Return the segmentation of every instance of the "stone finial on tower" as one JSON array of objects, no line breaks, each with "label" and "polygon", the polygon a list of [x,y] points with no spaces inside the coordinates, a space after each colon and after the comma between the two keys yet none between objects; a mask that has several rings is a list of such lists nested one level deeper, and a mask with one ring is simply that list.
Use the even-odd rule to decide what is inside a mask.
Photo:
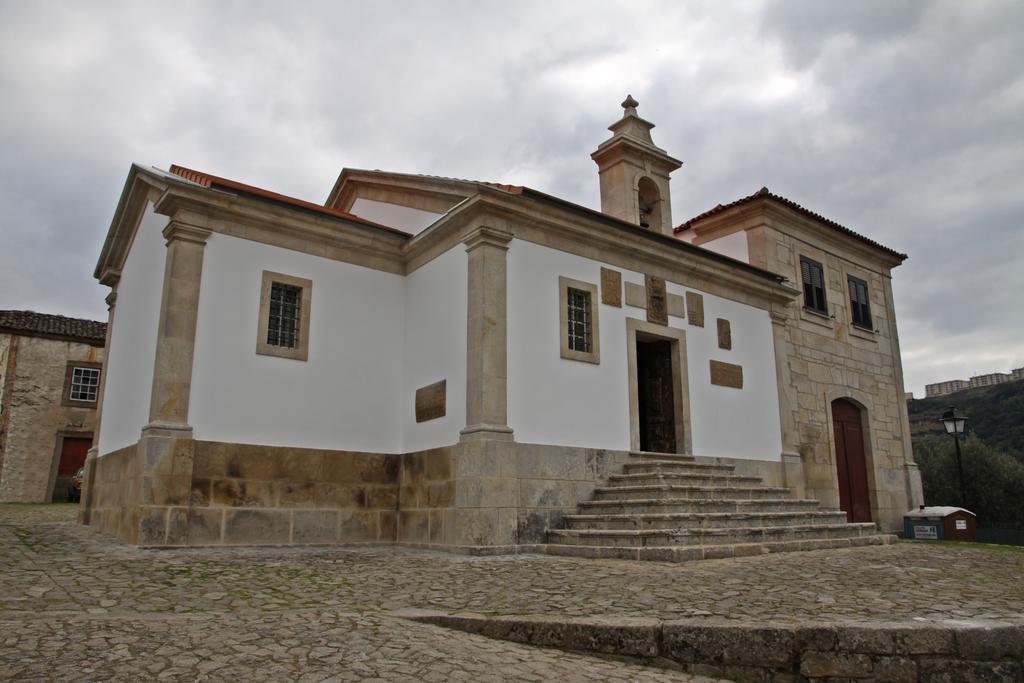
[{"label": "stone finial on tower", "polygon": [[636,108],[640,103],[634,99],[631,94],[628,94],[625,100],[621,104],[621,105],[625,111],[623,116],[627,116],[631,115],[636,116],[637,114]]},{"label": "stone finial on tower", "polygon": [[666,235],[672,235],[669,174],[683,165],[654,144],[650,132],[655,125],[639,117],[636,107],[640,104],[630,94],[621,104],[624,110],[622,118],[608,127],[613,136],[602,143],[591,156],[599,166],[602,212]]}]

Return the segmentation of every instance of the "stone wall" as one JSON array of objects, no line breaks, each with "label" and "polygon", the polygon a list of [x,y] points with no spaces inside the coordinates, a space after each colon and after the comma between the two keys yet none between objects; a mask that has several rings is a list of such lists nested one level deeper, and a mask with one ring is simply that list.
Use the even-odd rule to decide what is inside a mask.
[{"label": "stone wall", "polygon": [[95,503],[91,515],[91,524],[106,533],[116,535],[130,543],[136,543],[138,530],[138,501],[141,484],[139,477],[137,446],[133,445],[104,455],[95,460],[92,465],[95,470],[93,481]]},{"label": "stone wall", "polygon": [[65,435],[91,438],[95,423],[96,409],[62,405],[68,361],[103,362],[103,349],[83,343],[19,335],[12,344],[12,335],[1,335],[5,338],[3,366],[14,369],[10,377],[4,376],[3,414],[0,418],[0,428],[4,432],[0,441],[3,451],[0,460],[0,502],[48,502],[53,494],[60,454],[60,436]]},{"label": "stone wall", "polygon": [[[865,428],[864,445],[872,518],[887,530],[900,530],[903,513],[921,501],[921,476],[913,462],[911,450],[889,264],[861,248],[836,241],[809,238],[806,227],[790,216],[768,215],[762,227],[750,230],[752,263],[787,276],[793,283],[801,283],[800,256],[806,256],[823,264],[828,312],[827,316],[803,307],[803,296],[786,311],[782,334],[775,339],[783,344],[783,376],[788,380],[782,407],[783,430],[790,424],[791,434],[784,435],[785,445],[802,460],[806,496],[819,500],[825,507],[840,508],[831,402],[842,397],[858,405]],[[850,274],[868,284],[872,327],[869,331],[852,325],[847,279]]]},{"label": "stone wall", "polygon": [[595,486],[604,484],[610,474],[620,472],[628,453],[486,440],[407,454],[378,454],[262,446],[144,436],[138,444],[97,458],[91,523],[136,545],[277,545],[290,544],[393,543],[491,553],[545,543],[547,527],[560,528],[564,514],[575,513],[579,502],[590,499]]}]

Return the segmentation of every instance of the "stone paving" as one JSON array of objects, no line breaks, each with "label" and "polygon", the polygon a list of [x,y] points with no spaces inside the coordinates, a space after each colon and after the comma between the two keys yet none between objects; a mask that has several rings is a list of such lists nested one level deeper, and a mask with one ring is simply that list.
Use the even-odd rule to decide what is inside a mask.
[{"label": "stone paving", "polygon": [[74,522],[75,506],[0,506],[0,679],[323,680],[507,680],[697,680],[648,662],[620,661],[502,642],[399,619],[394,613],[407,608],[473,612],[486,615],[639,616],[669,619],[704,617],[743,621],[810,622],[1024,620],[1024,553],[1017,549],[901,543],[897,545],[672,564],[539,556],[468,557],[395,547],[135,549]]}]

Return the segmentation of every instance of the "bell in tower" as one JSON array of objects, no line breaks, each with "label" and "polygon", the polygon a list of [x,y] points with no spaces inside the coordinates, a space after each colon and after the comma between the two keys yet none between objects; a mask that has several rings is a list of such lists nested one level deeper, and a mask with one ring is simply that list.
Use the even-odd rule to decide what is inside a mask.
[{"label": "bell in tower", "polygon": [[670,187],[670,173],[681,167],[682,162],[670,156],[662,149],[654,145],[650,132],[655,125],[637,116],[638,103],[630,94],[622,104],[624,111],[622,118],[608,127],[613,136],[602,143],[591,156],[599,167],[601,204],[601,212],[639,225],[647,229],[671,236],[673,227],[671,216]]}]

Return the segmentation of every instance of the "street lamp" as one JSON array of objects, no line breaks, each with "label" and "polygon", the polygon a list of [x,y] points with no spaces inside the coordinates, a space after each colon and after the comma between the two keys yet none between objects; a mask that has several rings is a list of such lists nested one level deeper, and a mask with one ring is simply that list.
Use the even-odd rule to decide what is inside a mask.
[{"label": "street lamp", "polygon": [[956,407],[950,406],[948,410],[943,413],[941,420],[947,433],[954,437],[961,499],[961,506],[966,509],[967,507],[967,501],[965,491],[961,452],[959,440],[964,431],[967,418],[963,416],[956,415]]}]

